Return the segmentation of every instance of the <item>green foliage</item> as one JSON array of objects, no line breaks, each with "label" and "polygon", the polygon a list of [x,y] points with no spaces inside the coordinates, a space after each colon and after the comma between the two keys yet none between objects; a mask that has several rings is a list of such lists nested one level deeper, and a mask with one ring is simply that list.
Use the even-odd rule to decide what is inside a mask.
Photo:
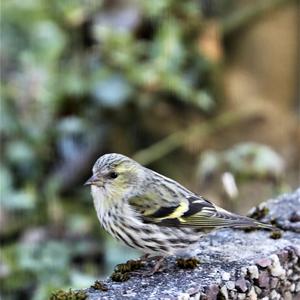
[{"label": "green foliage", "polygon": [[86,292],[82,291],[72,291],[71,289],[68,291],[59,290],[53,293],[52,294],[49,299],[50,300],[82,300],[87,299],[87,295]]}]

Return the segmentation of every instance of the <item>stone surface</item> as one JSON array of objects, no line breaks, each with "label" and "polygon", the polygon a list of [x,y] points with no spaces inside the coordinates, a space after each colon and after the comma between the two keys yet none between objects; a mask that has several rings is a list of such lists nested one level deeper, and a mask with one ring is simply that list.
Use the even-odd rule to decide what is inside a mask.
[{"label": "stone surface", "polygon": [[247,286],[247,282],[244,278],[240,278],[235,282],[235,286],[237,290],[242,292],[244,293],[246,292],[248,288]]},{"label": "stone surface", "polygon": [[231,275],[229,275],[231,274],[227,272],[223,272],[222,275],[222,280],[226,281],[229,280]]},{"label": "stone surface", "polygon": [[255,265],[251,265],[253,266],[249,266],[248,269],[249,274],[251,279],[258,279],[259,277],[259,271],[257,266]]},{"label": "stone surface", "polygon": [[267,258],[261,258],[255,261],[256,265],[258,265],[260,267],[265,268],[271,265],[272,263],[271,259]]},{"label": "stone surface", "polygon": [[[153,300],[158,299],[169,300],[182,299],[187,300],[198,299],[202,300],[227,299],[294,299],[300,299],[300,223],[296,217],[300,211],[300,188],[293,193],[284,195],[274,200],[270,200],[260,206],[269,208],[269,212],[262,221],[275,221],[284,232],[282,238],[273,240],[268,231],[258,231],[246,232],[239,230],[224,229],[211,233],[200,241],[198,258],[202,262],[195,270],[182,270],[176,266],[174,257],[168,258],[165,265],[166,269],[162,272],[149,277],[133,276],[127,281],[119,283],[113,282],[109,279],[105,281],[109,291],[103,292],[91,288],[87,289],[89,300],[108,299],[142,299]],[[146,266],[144,270],[148,270],[151,266]]]}]

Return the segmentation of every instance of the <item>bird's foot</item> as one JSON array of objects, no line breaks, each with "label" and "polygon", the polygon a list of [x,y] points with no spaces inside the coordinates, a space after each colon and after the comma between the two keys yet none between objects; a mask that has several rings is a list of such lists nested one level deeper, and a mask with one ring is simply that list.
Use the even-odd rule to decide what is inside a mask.
[{"label": "bird's foot", "polygon": [[200,263],[200,261],[196,258],[190,258],[186,259],[180,258],[176,260],[176,263],[179,268],[186,269],[193,269],[197,267]]},{"label": "bird's foot", "polygon": [[144,277],[152,276],[154,274],[162,271],[163,270],[162,265],[165,257],[161,256],[157,256],[153,258],[156,260],[154,267],[149,271],[137,271],[131,272],[131,274],[138,275],[140,275]]}]

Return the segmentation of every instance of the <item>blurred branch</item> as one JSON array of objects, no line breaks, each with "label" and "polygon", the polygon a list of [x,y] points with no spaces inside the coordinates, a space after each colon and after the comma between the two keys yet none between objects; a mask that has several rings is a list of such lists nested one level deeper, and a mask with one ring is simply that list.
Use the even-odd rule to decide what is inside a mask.
[{"label": "blurred branch", "polygon": [[293,0],[265,0],[263,1],[256,1],[238,10],[222,20],[221,23],[221,30],[224,36],[225,35],[229,34],[236,30],[237,30],[251,22],[255,19],[263,15],[269,11],[289,2]]},{"label": "blurred branch", "polygon": [[226,112],[212,120],[205,123],[196,124],[184,129],[171,134],[167,137],[145,149],[141,150],[134,154],[133,158],[142,164],[146,165],[151,163],[159,159],[164,156],[183,145],[192,135],[199,140],[203,141],[210,135],[216,132],[221,129],[237,124],[242,121],[248,121],[248,119],[259,116],[260,111],[258,107],[250,109],[249,108],[234,112],[230,111]]}]

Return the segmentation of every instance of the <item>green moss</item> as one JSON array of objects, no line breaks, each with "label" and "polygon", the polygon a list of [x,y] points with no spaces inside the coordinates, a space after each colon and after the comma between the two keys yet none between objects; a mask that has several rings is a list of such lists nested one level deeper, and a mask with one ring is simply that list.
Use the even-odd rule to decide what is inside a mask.
[{"label": "green moss", "polygon": [[275,239],[280,239],[282,236],[282,232],[279,230],[275,230],[271,232],[269,236],[270,238]]},{"label": "green moss", "polygon": [[186,269],[193,269],[197,267],[200,262],[198,259],[194,258],[184,259],[181,258],[176,260],[176,263],[179,268]]},{"label": "green moss", "polygon": [[72,291],[71,289],[68,291],[59,290],[53,293],[52,294],[49,299],[50,300],[83,300],[87,299],[87,295],[85,291],[80,291],[82,290],[76,291]]},{"label": "green moss", "polygon": [[270,220],[270,224],[271,224],[275,226],[279,225],[278,224],[278,222],[276,218],[274,218]]},{"label": "green moss", "polygon": [[114,281],[120,282],[128,280],[130,277],[130,272],[140,269],[143,265],[143,262],[140,260],[128,260],[127,262],[122,264],[118,264],[115,268],[114,271],[111,276],[111,279]]},{"label": "green moss", "polygon": [[126,281],[130,279],[130,274],[127,272],[128,273],[114,272],[113,273],[111,276],[111,279],[114,281],[118,282],[122,282]]},{"label": "green moss", "polygon": [[138,260],[128,260],[127,262],[122,264],[118,264],[115,269],[116,272],[119,272],[124,273],[134,271],[140,269],[143,265],[142,261]]},{"label": "green moss", "polygon": [[261,209],[258,205],[253,212],[249,215],[249,217],[257,220],[261,220],[262,219],[269,214],[269,209],[266,207],[261,207]]},{"label": "green moss", "polygon": [[91,288],[96,289],[94,290],[108,291],[108,288],[105,284],[98,280],[96,280],[92,286],[91,284]]}]

